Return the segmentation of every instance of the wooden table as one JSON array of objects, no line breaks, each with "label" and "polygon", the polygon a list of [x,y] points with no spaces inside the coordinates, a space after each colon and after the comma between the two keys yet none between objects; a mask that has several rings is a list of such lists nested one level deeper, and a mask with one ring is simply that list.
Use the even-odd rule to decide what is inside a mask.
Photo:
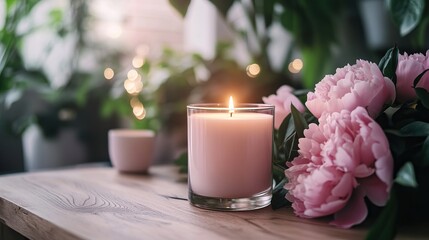
[{"label": "wooden table", "polygon": [[[289,207],[273,211],[270,207],[259,210],[246,212],[223,212],[204,210],[191,206],[187,200],[187,191],[186,176],[178,174],[177,168],[169,166],[151,168],[148,175],[121,174],[108,167],[73,169],[8,175],[0,177],[0,219],[3,224],[30,239],[118,239],[122,240],[135,239],[242,239],[364,239],[366,232],[364,227],[346,230],[333,227],[327,224],[327,220],[311,220],[295,217]],[[427,228],[418,228],[422,231],[408,231],[400,237],[423,239],[429,235]]]}]

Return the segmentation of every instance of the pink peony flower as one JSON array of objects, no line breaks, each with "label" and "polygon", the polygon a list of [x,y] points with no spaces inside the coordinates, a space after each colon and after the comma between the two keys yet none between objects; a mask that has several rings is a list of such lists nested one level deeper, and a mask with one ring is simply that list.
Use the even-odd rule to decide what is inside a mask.
[{"label": "pink peony flower", "polygon": [[283,121],[291,111],[291,103],[301,112],[305,112],[305,107],[297,97],[292,93],[293,89],[290,86],[284,85],[277,90],[277,95],[271,95],[267,97],[263,97],[263,101],[267,104],[271,104],[275,106],[275,117],[274,124],[276,129],[278,129]]},{"label": "pink peony flower", "polygon": [[319,120],[319,125],[310,124],[308,129],[304,131],[304,138],[299,139],[299,156],[289,163],[285,174],[289,181],[285,186],[288,191],[286,198],[291,201],[295,214],[302,217],[313,218],[334,214],[334,221],[330,223],[345,228],[361,223],[367,217],[367,210],[364,200],[365,196],[377,206],[384,206],[388,199],[390,189],[392,185],[393,165],[393,160],[387,139],[381,128],[368,114],[364,108],[359,107],[351,112],[347,110],[323,115]]},{"label": "pink peony flower", "polygon": [[338,68],[335,74],[325,76],[320,82],[316,84],[315,91],[308,93],[306,105],[312,114],[318,118],[324,113],[338,112],[344,109],[351,111],[360,106],[364,107],[368,110],[370,117],[376,117],[382,110],[384,105],[393,103],[395,99],[395,87],[393,83],[390,79],[384,77],[376,64],[361,60],[357,60],[355,65],[348,65],[342,68]]},{"label": "pink peony flower", "polygon": [[[425,70],[429,68],[429,49],[425,55],[421,54],[415,54],[409,55],[405,52],[404,55],[399,55],[398,60],[398,65],[396,70],[397,80],[396,88],[397,92],[397,101],[402,103],[406,101],[416,99],[416,94],[413,88],[413,83],[416,77]],[[417,86],[429,90],[429,75],[427,72],[422,78]]]}]

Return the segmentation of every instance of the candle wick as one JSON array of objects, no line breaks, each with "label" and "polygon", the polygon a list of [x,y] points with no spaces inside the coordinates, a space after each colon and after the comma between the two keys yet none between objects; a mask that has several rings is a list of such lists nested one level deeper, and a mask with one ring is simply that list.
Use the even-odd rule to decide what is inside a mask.
[{"label": "candle wick", "polygon": [[231,118],[233,113],[233,112],[231,110],[230,115]]}]

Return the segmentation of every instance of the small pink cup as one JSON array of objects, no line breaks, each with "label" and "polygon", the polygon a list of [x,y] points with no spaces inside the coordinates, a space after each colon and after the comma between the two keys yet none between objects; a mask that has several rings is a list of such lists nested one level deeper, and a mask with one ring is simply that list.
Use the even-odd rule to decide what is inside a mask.
[{"label": "small pink cup", "polygon": [[122,172],[146,172],[153,160],[155,144],[155,133],[150,130],[142,130],[120,129],[113,129],[108,131],[108,141],[109,155],[114,168]]}]

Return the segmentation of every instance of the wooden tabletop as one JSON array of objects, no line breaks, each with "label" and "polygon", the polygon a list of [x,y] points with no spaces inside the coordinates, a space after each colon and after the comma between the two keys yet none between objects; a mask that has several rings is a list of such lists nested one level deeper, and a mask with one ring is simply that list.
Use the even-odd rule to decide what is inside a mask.
[{"label": "wooden tabletop", "polygon": [[[31,239],[143,239],[265,239],[364,239],[366,232],[365,228],[361,227],[345,230],[328,225],[326,219],[312,220],[295,217],[289,207],[273,211],[270,207],[259,210],[244,212],[224,212],[204,210],[191,206],[187,200],[187,191],[186,176],[178,174],[177,168],[170,166],[150,167],[149,175],[122,174],[109,167],[74,169],[8,175],[0,177],[0,222]],[[415,231],[409,231],[405,235],[407,239],[418,238]],[[419,231],[418,236],[429,236]]]}]

